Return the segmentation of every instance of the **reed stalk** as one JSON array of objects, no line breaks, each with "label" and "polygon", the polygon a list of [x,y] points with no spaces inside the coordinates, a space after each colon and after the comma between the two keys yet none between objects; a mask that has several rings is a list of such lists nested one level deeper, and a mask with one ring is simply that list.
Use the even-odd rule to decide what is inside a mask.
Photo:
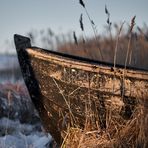
[{"label": "reed stalk", "polygon": [[[79,0],[80,5],[84,8],[85,11],[91,25],[92,29],[94,33],[94,37],[97,43],[98,42],[99,43],[97,35],[97,32],[94,21],[92,20],[88,12],[84,2],[82,1],[84,0]],[[102,52],[100,48],[100,44],[98,47],[101,61],[102,60],[104,60]]]},{"label": "reed stalk", "polygon": [[126,70],[126,68],[127,64],[130,51],[131,53],[132,51],[130,49],[131,45],[132,35],[133,28],[135,24],[135,20],[136,16],[134,16],[131,21],[130,29],[129,33],[130,33],[128,44],[126,56],[125,63],[124,65]]},{"label": "reed stalk", "polygon": [[114,70],[116,66],[116,64],[117,54],[119,42],[121,32],[123,28],[123,26],[125,22],[124,21],[121,25],[117,35],[116,43],[114,53]]}]

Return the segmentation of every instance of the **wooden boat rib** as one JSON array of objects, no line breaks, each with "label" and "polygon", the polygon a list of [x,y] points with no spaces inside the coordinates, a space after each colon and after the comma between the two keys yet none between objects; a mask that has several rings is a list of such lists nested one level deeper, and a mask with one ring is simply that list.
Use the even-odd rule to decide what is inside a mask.
[{"label": "wooden boat rib", "polygon": [[46,130],[51,133],[51,134],[58,144],[60,145],[64,136],[62,135],[68,126],[84,127],[86,122],[88,107],[93,118],[92,122],[96,123],[96,121],[99,123],[100,129],[106,128],[106,112],[110,106],[114,105],[116,109],[116,114],[129,121],[132,117],[133,111],[137,104],[137,99],[142,99],[146,96],[148,96],[148,71],[146,70],[129,67],[125,70],[124,66],[118,65],[114,68],[112,64],[100,62],[82,58],[45,50],[37,47],[31,47],[30,39],[19,35],[15,35],[14,38],[19,61],[23,76],[31,98],[35,106],[39,113],[41,119]]}]

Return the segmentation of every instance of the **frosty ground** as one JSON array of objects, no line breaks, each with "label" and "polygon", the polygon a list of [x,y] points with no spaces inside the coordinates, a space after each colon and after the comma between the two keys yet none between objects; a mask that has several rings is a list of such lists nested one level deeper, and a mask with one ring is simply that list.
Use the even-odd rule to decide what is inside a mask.
[{"label": "frosty ground", "polygon": [[0,148],[35,148],[41,148],[48,147],[50,143],[51,137],[49,134],[46,134],[36,128],[37,125],[26,124],[22,124],[17,120],[10,120],[7,118],[1,118],[0,123],[1,135],[0,140]]},{"label": "frosty ground", "polygon": [[49,147],[50,142],[51,138],[50,134],[45,133],[41,124],[40,120],[36,111],[29,97],[26,89],[22,81],[16,84],[7,83],[5,82],[4,84],[0,84],[0,148],[21,148],[19,147],[24,148],[28,147],[33,148],[40,148]]}]

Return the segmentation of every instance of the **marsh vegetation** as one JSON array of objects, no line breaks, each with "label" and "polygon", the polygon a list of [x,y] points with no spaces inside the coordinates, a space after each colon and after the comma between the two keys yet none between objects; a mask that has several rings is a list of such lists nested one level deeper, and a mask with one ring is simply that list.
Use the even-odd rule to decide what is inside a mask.
[{"label": "marsh vegetation", "polygon": [[[111,15],[106,5],[105,7],[106,19],[105,31],[103,35],[100,35],[97,30],[97,26],[91,18],[84,2],[81,0],[79,2],[84,10],[85,14],[80,14],[79,24],[80,24],[81,35],[79,37],[75,31],[73,31],[67,35],[63,34],[59,35],[55,34],[51,29],[30,32],[26,34],[31,38],[33,44],[35,45],[38,41],[41,42],[44,48],[72,55],[84,57],[98,61],[102,61],[113,64],[115,69],[117,65],[123,65],[125,71],[128,66],[148,71],[148,62],[147,58],[148,54],[148,27],[145,23],[142,27],[136,25],[136,17],[131,18],[131,22],[125,22],[117,23],[111,22]],[[141,91],[145,92],[139,96],[137,88],[137,96],[132,101],[132,98],[123,98],[121,95],[120,101],[114,98],[112,103],[104,102],[107,104],[102,104],[101,100],[99,105],[108,108],[97,113],[102,114],[106,113],[105,118],[105,127],[102,128],[100,121],[95,118],[95,124],[94,119],[91,115],[91,108],[87,108],[86,112],[85,125],[83,128],[76,126],[68,126],[64,133],[62,147],[69,147],[73,148],[78,147],[122,147],[120,148],[129,147],[148,147],[148,127],[147,129],[148,121],[148,92],[146,89]],[[35,124],[34,125],[40,133],[42,131],[39,118],[30,102],[24,106],[24,97],[27,101],[29,98],[28,94],[24,85],[18,66],[14,66],[10,69],[0,70],[1,77],[0,94],[0,101],[2,100],[7,103],[8,107],[4,107],[8,110],[10,109],[16,110],[16,106],[22,105],[21,109],[14,112],[12,110],[8,117],[8,112],[1,107],[0,106],[1,117],[17,118],[23,123]],[[83,15],[87,16],[91,26],[93,34],[90,38],[85,35],[85,25],[83,22]],[[123,114],[128,110],[122,108],[122,103],[126,102],[132,109],[132,115],[127,119],[123,118]],[[4,136],[13,130],[7,126],[8,130],[1,131],[0,135]],[[11,83],[5,82],[2,80],[10,78]],[[148,77],[145,83],[145,88],[148,87]],[[138,85],[140,92],[143,85],[141,80],[141,86]],[[119,109],[123,113],[122,115],[118,113]],[[13,103],[17,101],[17,104]],[[30,114],[31,111],[34,114]]]}]

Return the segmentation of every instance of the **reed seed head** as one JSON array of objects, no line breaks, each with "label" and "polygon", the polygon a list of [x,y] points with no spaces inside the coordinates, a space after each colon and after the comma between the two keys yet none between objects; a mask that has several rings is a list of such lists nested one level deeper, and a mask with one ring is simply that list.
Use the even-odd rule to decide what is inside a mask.
[{"label": "reed seed head", "polygon": [[108,10],[106,4],[105,7],[105,12],[107,15],[111,15],[110,14]]},{"label": "reed seed head", "polygon": [[131,20],[130,32],[132,32],[133,28],[135,25],[135,20],[136,16],[134,16]]},{"label": "reed seed head", "polygon": [[91,19],[91,24],[94,25],[95,25],[94,21],[92,20]]},{"label": "reed seed head", "polygon": [[78,42],[77,37],[75,31],[73,31],[73,36],[75,44],[78,45]]},{"label": "reed seed head", "polygon": [[106,21],[109,26],[113,25],[112,24],[110,21],[110,14],[108,10],[106,4],[105,6],[105,12],[107,15],[107,21]]},{"label": "reed seed head", "polygon": [[80,27],[82,31],[84,31],[83,18],[83,14],[80,15],[80,21],[79,19],[80,24]]},{"label": "reed seed head", "polygon": [[82,5],[82,7],[86,8],[85,7],[85,2],[84,4],[83,0],[79,0],[80,5]]}]

